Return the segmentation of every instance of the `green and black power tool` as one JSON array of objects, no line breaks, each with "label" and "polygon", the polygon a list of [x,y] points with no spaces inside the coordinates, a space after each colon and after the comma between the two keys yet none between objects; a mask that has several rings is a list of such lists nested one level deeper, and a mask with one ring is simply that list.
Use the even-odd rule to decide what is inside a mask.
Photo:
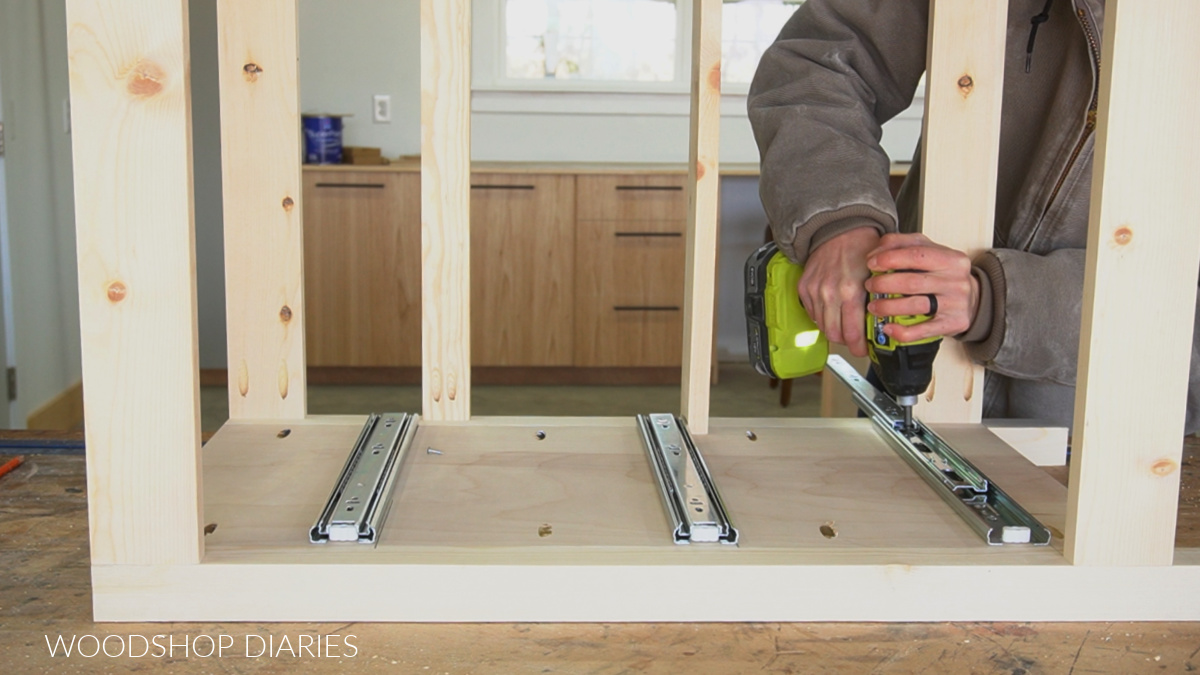
[{"label": "green and black power tool", "polygon": [[[828,341],[805,310],[798,297],[797,286],[804,269],[786,258],[773,241],[757,249],[748,259],[745,266],[745,307],[750,361],[759,373],[779,379],[801,377],[821,371],[828,357]],[[940,336],[908,343],[898,343],[883,332],[883,326],[893,322],[905,325],[915,325],[930,319],[929,315],[876,317],[867,313],[866,318],[866,333],[872,367],[888,392],[904,408],[905,430],[912,428],[912,408],[931,382],[933,363],[941,342]]]}]

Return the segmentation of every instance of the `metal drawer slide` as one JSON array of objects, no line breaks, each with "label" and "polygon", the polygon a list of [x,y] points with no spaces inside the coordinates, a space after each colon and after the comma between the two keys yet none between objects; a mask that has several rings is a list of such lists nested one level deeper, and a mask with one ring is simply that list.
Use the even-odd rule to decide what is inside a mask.
[{"label": "metal drawer slide", "polygon": [[976,467],[950,447],[942,438],[915,419],[912,431],[904,432],[903,411],[892,399],[872,385],[841,357],[831,354],[826,365],[850,390],[856,404],[874,423],[879,432],[893,449],[990,545],[1017,544],[1047,545],[1051,537],[1049,530],[1010,497]]},{"label": "metal drawer slide", "polygon": [[326,505],[310,532],[309,538],[312,543],[343,542],[376,543],[391,499],[393,485],[405,452],[412,441],[416,427],[416,416],[408,413],[384,413],[369,416],[354,447],[351,452]]},{"label": "metal drawer slide", "polygon": [[715,484],[699,451],[692,441],[684,423],[672,414],[637,415],[648,458],[656,476],[666,511],[673,524],[672,535],[676,544],[713,543],[736,544],[738,535],[728,516]]}]

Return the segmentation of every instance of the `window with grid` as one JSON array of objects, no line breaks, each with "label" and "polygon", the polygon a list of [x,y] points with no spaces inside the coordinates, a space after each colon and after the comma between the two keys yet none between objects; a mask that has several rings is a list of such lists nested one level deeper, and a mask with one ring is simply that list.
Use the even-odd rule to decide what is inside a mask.
[{"label": "window with grid", "polygon": [[[499,48],[503,64],[498,73],[501,80],[526,83],[543,82],[548,90],[563,82],[628,83],[659,83],[686,87],[689,60],[690,0],[496,0],[501,3],[503,27]],[[772,43],[783,24],[803,0],[726,0],[723,7],[723,79],[726,84],[744,85],[750,82],[762,52]]]}]

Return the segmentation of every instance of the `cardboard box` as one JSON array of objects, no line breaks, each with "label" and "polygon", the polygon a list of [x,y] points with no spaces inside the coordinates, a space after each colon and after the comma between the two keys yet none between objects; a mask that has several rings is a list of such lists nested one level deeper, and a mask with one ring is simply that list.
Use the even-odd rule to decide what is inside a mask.
[{"label": "cardboard box", "polygon": [[384,163],[380,148],[370,147],[347,146],[343,148],[343,163],[357,165],[379,165]]}]

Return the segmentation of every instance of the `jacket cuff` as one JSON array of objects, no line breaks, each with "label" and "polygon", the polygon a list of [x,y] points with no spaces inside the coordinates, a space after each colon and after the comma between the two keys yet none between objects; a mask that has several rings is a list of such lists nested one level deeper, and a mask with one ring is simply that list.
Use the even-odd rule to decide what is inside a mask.
[{"label": "jacket cuff", "polygon": [[963,342],[981,342],[989,336],[992,328],[993,306],[993,293],[990,279],[981,268],[972,265],[971,274],[976,279],[979,289],[979,296],[976,311],[967,330],[954,337]]},{"label": "jacket cuff", "polygon": [[976,317],[968,331],[961,337],[968,355],[974,361],[986,364],[994,360],[999,351],[1004,339],[1006,314],[1006,282],[1003,268],[998,258],[988,251],[976,258],[972,271],[980,281],[980,301]]},{"label": "jacket cuff", "polygon": [[779,236],[780,232],[775,233],[780,249],[794,262],[804,264],[813,251],[822,244],[847,231],[861,227],[873,227],[881,235],[895,229],[892,219],[875,208],[864,205],[856,205],[818,214],[792,232],[793,238],[789,241]]}]

